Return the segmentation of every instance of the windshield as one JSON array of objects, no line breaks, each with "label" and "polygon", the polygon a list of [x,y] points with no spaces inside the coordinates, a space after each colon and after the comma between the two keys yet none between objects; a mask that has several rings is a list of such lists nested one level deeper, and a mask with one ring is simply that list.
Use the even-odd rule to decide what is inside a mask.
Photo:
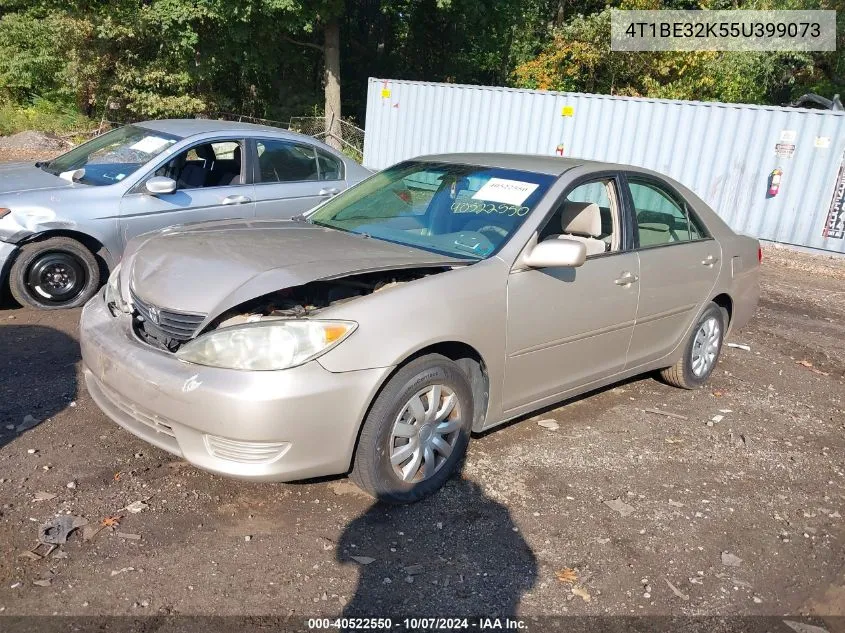
[{"label": "windshield", "polygon": [[111,131],[88,142],[50,161],[40,165],[42,169],[57,176],[84,168],[84,174],[75,181],[91,185],[108,185],[121,181],[178,141],[179,137],[131,125]]},{"label": "windshield", "polygon": [[410,161],[388,168],[324,204],[308,217],[308,221],[316,224],[462,258],[484,259],[492,255],[509,240],[546,192],[555,177],[537,173],[472,165]]}]

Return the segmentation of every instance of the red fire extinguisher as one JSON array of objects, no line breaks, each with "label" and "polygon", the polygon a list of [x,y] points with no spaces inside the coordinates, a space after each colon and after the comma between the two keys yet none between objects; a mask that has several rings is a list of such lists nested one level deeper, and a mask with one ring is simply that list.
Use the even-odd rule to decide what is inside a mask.
[{"label": "red fire extinguisher", "polygon": [[769,179],[768,197],[772,197],[776,196],[779,192],[781,181],[782,176],[783,172],[780,168],[775,168],[771,173]]}]

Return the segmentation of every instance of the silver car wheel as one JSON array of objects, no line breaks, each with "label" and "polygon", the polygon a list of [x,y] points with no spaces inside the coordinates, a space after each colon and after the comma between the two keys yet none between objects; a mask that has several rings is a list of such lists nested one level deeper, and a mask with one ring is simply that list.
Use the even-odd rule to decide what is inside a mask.
[{"label": "silver car wheel", "polygon": [[712,369],[719,351],[721,343],[721,328],[718,319],[714,317],[711,317],[700,324],[693,343],[691,357],[692,370],[695,376],[700,377],[704,376]]},{"label": "silver car wheel", "polygon": [[435,384],[425,388],[414,394],[402,408],[393,425],[389,441],[390,460],[395,474],[404,481],[416,483],[430,478],[446,463],[459,437],[459,432],[462,426],[460,402],[456,393],[447,386],[440,384]]}]

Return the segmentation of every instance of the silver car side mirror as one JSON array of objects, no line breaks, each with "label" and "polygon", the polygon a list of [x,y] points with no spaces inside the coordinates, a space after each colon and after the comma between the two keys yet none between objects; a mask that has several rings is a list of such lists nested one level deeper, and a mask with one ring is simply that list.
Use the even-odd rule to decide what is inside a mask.
[{"label": "silver car side mirror", "polygon": [[177,186],[176,181],[170,178],[161,176],[155,176],[146,181],[145,188],[147,192],[154,195],[175,193]]},{"label": "silver car side mirror", "polygon": [[586,260],[586,246],[579,241],[562,238],[545,240],[538,243],[527,253],[523,257],[524,264],[532,268],[561,267],[580,267]]}]

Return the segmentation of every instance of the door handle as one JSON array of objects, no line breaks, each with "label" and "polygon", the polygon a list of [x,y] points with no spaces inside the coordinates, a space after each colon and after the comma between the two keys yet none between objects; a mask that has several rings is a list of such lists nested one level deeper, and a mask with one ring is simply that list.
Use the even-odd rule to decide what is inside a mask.
[{"label": "door handle", "polygon": [[638,281],[638,276],[626,271],[622,273],[620,277],[614,280],[614,284],[622,286],[627,286]]},{"label": "door handle", "polygon": [[229,196],[223,199],[222,202],[223,205],[234,205],[245,204],[251,202],[251,198],[241,195],[232,195],[234,196]]},{"label": "door handle", "polygon": [[713,256],[714,255],[709,255],[703,260],[702,260],[701,264],[705,266],[712,266],[720,260],[718,258]]},{"label": "door handle", "polygon": [[333,196],[339,193],[339,189],[335,187],[330,187],[332,188],[325,188],[320,190],[318,195],[323,196]]}]

